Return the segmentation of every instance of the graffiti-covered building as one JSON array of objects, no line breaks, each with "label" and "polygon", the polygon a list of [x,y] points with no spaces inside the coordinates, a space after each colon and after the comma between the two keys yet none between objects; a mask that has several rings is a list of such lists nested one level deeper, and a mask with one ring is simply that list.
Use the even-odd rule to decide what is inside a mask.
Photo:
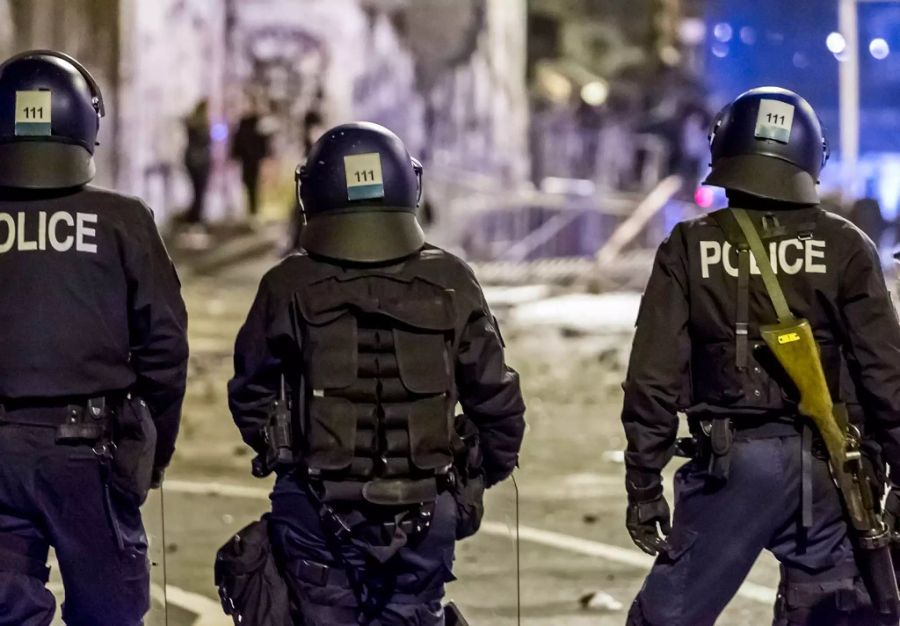
[{"label": "graffiti-covered building", "polygon": [[263,106],[274,158],[270,185],[289,194],[293,166],[322,128],[353,119],[368,119],[392,127],[428,165],[462,178],[467,171],[495,174],[506,182],[524,180],[528,173],[527,102],[525,95],[525,0],[156,0],[150,3],[137,0],[0,0],[0,49],[4,54],[31,48],[54,47],[78,56],[97,76],[111,105],[102,132],[98,181],[147,197],[162,218],[180,209],[191,195],[184,170],[185,123],[199,102],[208,102],[213,169],[209,185],[209,217],[218,218],[241,214],[243,207],[234,164],[230,162],[229,137],[247,105]]}]

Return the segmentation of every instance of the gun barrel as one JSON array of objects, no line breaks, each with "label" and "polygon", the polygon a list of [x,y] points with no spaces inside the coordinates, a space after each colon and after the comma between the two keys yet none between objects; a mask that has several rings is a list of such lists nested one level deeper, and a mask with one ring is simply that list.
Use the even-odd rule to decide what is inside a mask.
[{"label": "gun barrel", "polygon": [[869,548],[864,547],[857,551],[858,555],[857,561],[864,581],[874,608],[879,614],[895,616],[900,612],[900,597],[891,554],[889,541],[873,543]]}]

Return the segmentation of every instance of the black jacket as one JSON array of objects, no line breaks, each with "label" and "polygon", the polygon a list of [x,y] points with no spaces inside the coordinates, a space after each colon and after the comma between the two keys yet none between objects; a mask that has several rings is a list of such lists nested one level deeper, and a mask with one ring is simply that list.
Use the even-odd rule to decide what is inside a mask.
[{"label": "black jacket", "polygon": [[172,456],[181,416],[187,365],[186,313],[176,272],[160,238],[150,210],[139,200],[89,186],[78,190],[46,192],[0,190],[0,399],[81,397],[109,392],[130,391],[147,401],[158,428],[156,466],[164,469]]},{"label": "black jacket", "polygon": [[[506,365],[502,340],[494,318],[491,314],[480,287],[468,266],[453,255],[432,246],[427,246],[422,252],[392,265],[343,267],[341,271],[349,276],[370,273],[426,277],[455,291],[458,305],[455,335],[455,369],[459,401],[465,413],[479,428],[488,484],[492,484],[506,478],[515,468],[524,431],[524,406],[517,373]],[[259,452],[264,448],[259,429],[266,422],[268,410],[278,393],[281,373],[291,373],[302,367],[300,354],[302,331],[291,314],[291,302],[295,291],[313,271],[315,264],[332,262],[301,253],[290,256],[264,276],[255,301],[237,338],[234,357],[235,375],[229,384],[229,401],[233,417],[245,441]]]},{"label": "black jacket", "polygon": [[[672,456],[678,423],[676,412],[703,402],[735,416],[785,412],[784,390],[767,373],[766,352],[759,339],[759,324],[775,323],[775,314],[757,270],[751,274],[749,311],[751,355],[746,374],[740,375],[735,365],[735,337],[737,278],[737,253],[725,245],[726,237],[714,219],[708,216],[678,224],[659,249],[641,307],[626,381],[622,418],[628,441],[626,464],[629,469],[658,472]],[[900,465],[900,328],[885,282],[875,246],[859,229],[840,217],[813,206],[769,213],[782,225],[780,230],[768,221],[768,236],[762,224],[763,210],[749,210],[768,248],[792,313],[809,320],[820,347],[831,392],[837,399],[855,400],[841,391],[841,378],[852,380],[868,429],[882,445],[886,462]]]}]

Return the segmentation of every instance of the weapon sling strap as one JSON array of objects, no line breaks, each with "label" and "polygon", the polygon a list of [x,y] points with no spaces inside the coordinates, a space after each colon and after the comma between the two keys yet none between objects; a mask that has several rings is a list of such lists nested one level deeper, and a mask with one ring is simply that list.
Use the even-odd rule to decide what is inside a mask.
[{"label": "weapon sling strap", "polygon": [[789,308],[783,291],[771,265],[771,261],[757,230],[746,211],[742,209],[730,209],[748,244],[755,258],[768,295],[775,310],[776,316],[779,322],[784,323],[795,319]]},{"label": "weapon sling strap", "polygon": [[749,286],[750,264],[749,248],[746,237],[743,236],[735,221],[728,216],[730,209],[722,209],[711,214],[711,216],[725,233],[726,239],[736,248],[738,255],[738,285],[735,318],[735,365],[737,370],[743,372],[747,367],[749,359]]},{"label": "weapon sling strap", "polygon": [[[737,365],[739,370],[745,370],[748,356],[749,280],[750,269],[749,252],[753,254],[767,293],[780,323],[790,322],[796,319],[790,309],[783,291],[771,264],[771,260],[755,226],[750,217],[744,209],[730,208],[712,214],[716,221],[739,252],[737,311],[736,319]],[[812,507],[813,503],[811,462],[812,434],[809,425],[804,422],[802,437],[802,452],[801,467],[802,479],[801,502],[801,522],[804,529],[812,526]],[[739,233],[734,229],[726,216],[729,212],[739,228]]]}]

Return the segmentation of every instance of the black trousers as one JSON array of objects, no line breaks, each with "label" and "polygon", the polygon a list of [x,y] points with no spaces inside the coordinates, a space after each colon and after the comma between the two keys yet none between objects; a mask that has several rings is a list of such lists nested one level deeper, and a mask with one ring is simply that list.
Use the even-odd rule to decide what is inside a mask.
[{"label": "black trousers", "polygon": [[675,480],[676,500],[668,551],[659,555],[633,605],[628,624],[644,626],[711,626],[737,591],[761,552],[768,549],[781,563],[783,582],[776,626],[833,626],[877,624],[863,606],[868,599],[861,587],[839,496],[825,461],[814,459],[812,465],[813,526],[805,531],[801,525],[801,437],[795,436],[736,441],[732,449],[731,470],[727,482],[721,485],[711,483],[700,463],[691,460],[678,470]]},{"label": "black trousers", "polygon": [[242,181],[246,189],[248,202],[248,212],[252,215],[257,215],[259,206],[259,180],[261,163],[258,161],[245,161],[242,165]]},{"label": "black trousers", "polygon": [[0,424],[0,626],[46,626],[51,623],[55,610],[55,600],[40,576],[22,565],[35,560],[44,560],[49,545],[55,549],[65,590],[63,617],[68,626],[138,626],[149,609],[150,572],[146,537],[138,508],[125,502],[106,484],[104,464],[88,445],[56,445],[54,428]]},{"label": "black trousers", "polygon": [[192,188],[192,201],[185,217],[187,222],[192,223],[199,223],[203,221],[204,215],[205,202],[210,175],[210,167],[201,168],[188,168],[188,172]]},{"label": "black trousers", "polygon": [[[336,541],[332,533],[321,525],[319,506],[293,475],[282,475],[277,481],[272,496],[271,535],[276,553],[282,562],[293,597],[295,623],[304,626],[354,626],[358,624],[373,626],[443,626],[445,622],[441,604],[445,583],[453,580],[452,567],[455,546],[456,506],[452,495],[445,492],[438,497],[429,531],[404,547],[385,564],[374,563],[348,541]],[[318,581],[311,577],[311,573],[318,574]]]}]

